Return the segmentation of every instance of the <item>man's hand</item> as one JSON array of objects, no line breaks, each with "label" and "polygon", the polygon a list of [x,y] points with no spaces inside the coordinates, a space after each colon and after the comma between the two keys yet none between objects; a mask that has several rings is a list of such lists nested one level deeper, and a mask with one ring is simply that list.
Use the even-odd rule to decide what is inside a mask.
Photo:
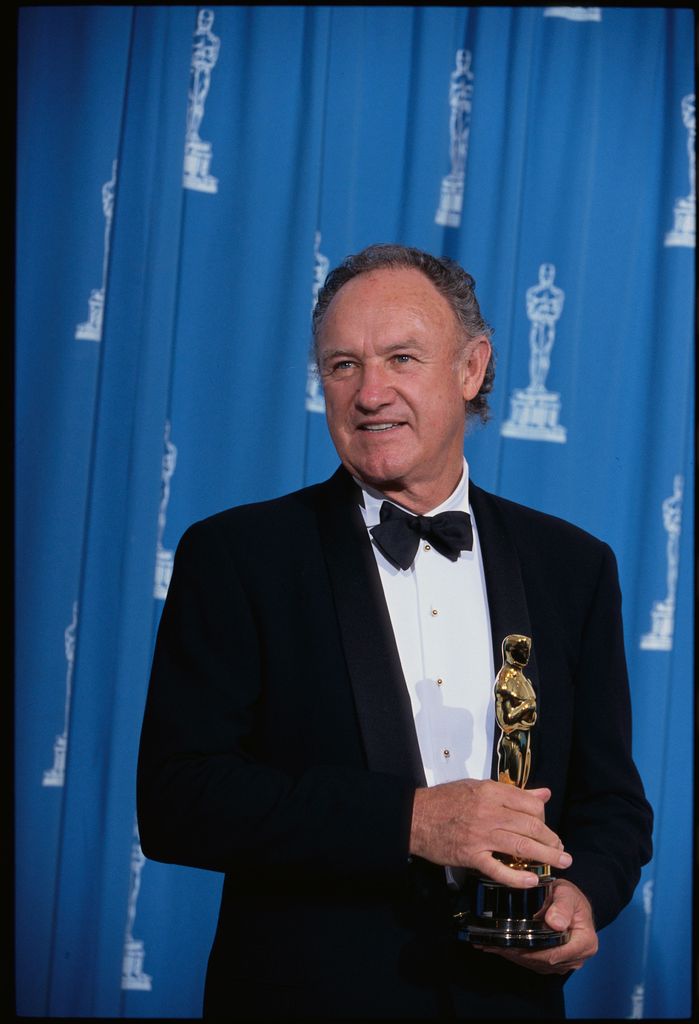
[{"label": "man's hand", "polygon": [[517,888],[527,888],[538,884],[538,877],[532,872],[510,868],[492,855],[497,852],[524,860],[546,863],[559,868],[568,868],[573,860],[563,849],[562,841],[544,824],[544,808],[552,793],[547,789],[522,790],[517,787],[488,780],[464,780],[416,790],[410,837],[410,852],[434,863],[472,869],[493,880]]},{"label": "man's hand", "polygon": [[561,974],[580,969],[589,958],[596,954],[599,945],[590,904],[582,892],[572,883],[563,879],[553,881],[553,899],[545,915],[545,922],[559,932],[570,927],[571,935],[569,941],[564,945],[545,950],[529,951],[510,948],[475,947],[489,953],[494,953],[522,966],[541,974]]}]

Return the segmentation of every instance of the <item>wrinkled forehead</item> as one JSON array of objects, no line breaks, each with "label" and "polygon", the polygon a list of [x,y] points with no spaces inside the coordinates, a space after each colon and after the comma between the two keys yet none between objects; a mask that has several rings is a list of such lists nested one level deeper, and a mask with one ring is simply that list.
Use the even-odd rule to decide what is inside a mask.
[{"label": "wrinkled forehead", "polygon": [[408,330],[412,324],[427,329],[450,333],[461,326],[450,303],[422,272],[414,268],[381,268],[356,275],[340,287],[329,303],[318,330],[319,338],[342,329],[346,324],[387,329],[393,324],[400,330],[402,324]]}]

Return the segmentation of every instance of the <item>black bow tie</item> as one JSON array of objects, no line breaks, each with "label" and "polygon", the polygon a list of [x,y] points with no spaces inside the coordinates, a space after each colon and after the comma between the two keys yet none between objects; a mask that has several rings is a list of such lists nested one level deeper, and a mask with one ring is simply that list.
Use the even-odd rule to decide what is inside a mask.
[{"label": "black bow tie", "polygon": [[408,569],[414,561],[421,537],[428,541],[441,554],[454,562],[458,559],[460,551],[473,549],[473,537],[471,521],[468,513],[457,511],[444,512],[434,516],[416,516],[404,511],[390,502],[384,501],[380,510],[380,523],[369,530],[376,544],[388,560],[395,566],[402,569]]}]

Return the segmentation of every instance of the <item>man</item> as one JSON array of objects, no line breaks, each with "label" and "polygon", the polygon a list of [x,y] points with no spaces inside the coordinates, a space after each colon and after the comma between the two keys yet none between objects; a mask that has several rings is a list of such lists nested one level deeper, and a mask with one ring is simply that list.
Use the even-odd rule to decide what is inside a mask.
[{"label": "man", "polygon": [[[597,950],[596,929],[608,923],[629,899],[650,852],[651,813],[630,754],[630,719],[615,563],[609,548],[573,526],[485,493],[470,482],[462,448],[468,414],[485,416],[493,374],[489,329],[480,314],[471,279],[456,263],[399,246],[373,246],[333,270],[319,294],[313,327],[330,431],[343,465],[330,481],[270,502],[229,510],[190,528],[180,543],[159,633],[143,729],[139,771],[139,824],[146,856],[226,872],[219,922],[207,976],[205,1015],[244,1019],[401,1019],[562,1017],[564,978]],[[558,878],[546,923],[572,933],[568,944],[541,951],[507,950],[492,954],[456,940],[452,915],[478,874],[520,889],[536,884],[536,874],[507,866],[495,853],[551,864]],[[534,640],[528,670],[539,701],[528,790],[490,780],[494,766],[493,683],[503,637],[518,632]],[[445,539],[427,515],[453,511]],[[453,895],[460,868],[465,888]]]}]

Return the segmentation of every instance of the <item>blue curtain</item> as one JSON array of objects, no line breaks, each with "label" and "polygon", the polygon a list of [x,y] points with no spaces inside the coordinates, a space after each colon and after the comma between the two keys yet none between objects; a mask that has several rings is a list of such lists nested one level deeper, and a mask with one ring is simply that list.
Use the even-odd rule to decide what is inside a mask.
[{"label": "blue curtain", "polygon": [[276,495],[328,476],[337,463],[324,423],[322,395],[308,358],[311,305],[328,267],[372,241],[397,241],[455,257],[475,276],[483,312],[493,325],[499,365],[491,424],[466,438],[472,476],[484,487],[571,520],[610,542],[619,557],[634,714],[634,751],[656,813],[655,854],[628,909],[601,936],[601,953],[566,986],[573,1017],[683,1017],[690,1009],[692,746],[693,299],[695,230],[693,17],[690,9],[563,7],[85,7],[22,8],[19,18],[16,275],[16,961],[18,1012],[30,1016],[197,1017],[221,883],[217,875],[143,861],[135,821],[135,763],[153,641],[178,538],[190,522],[228,506]]}]

